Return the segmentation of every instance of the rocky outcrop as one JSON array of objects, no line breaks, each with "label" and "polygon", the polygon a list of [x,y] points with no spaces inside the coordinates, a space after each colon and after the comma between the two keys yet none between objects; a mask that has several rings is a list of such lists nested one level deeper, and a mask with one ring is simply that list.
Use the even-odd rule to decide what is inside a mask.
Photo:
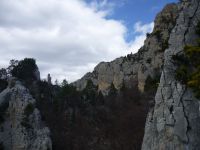
[{"label": "rocky outcrop", "polygon": [[115,88],[119,89],[124,83],[128,87],[133,86],[137,84],[140,91],[144,91],[145,82],[148,76],[154,77],[161,73],[161,69],[163,62],[163,57],[164,51],[168,46],[168,41],[170,33],[175,24],[178,12],[177,5],[173,4],[169,4],[164,8],[162,12],[158,14],[155,20],[155,26],[153,31],[151,34],[147,34],[147,38],[145,41],[144,46],[140,49],[138,53],[134,54],[127,55],[127,57],[122,57],[118,58],[111,62],[103,62],[97,65],[92,73],[87,73],[84,77],[77,81],[72,84],[78,88],[76,89],[82,90],[86,85],[88,80],[92,80],[94,84],[98,86],[98,89],[106,93],[112,83],[114,84]]},{"label": "rocky outcrop", "polygon": [[153,109],[149,112],[146,122],[145,133],[143,141],[142,150],[196,150],[200,149],[200,105],[199,100],[196,99],[190,89],[186,86],[182,84],[175,79],[175,73],[177,68],[175,63],[172,59],[172,56],[183,53],[184,45],[194,45],[198,35],[195,34],[195,28],[197,24],[200,20],[200,0],[182,0],[177,6],[180,12],[175,26],[171,33],[169,41],[169,48],[165,52],[164,57],[165,59],[162,74],[155,98],[155,105]]},{"label": "rocky outcrop", "polygon": [[40,114],[39,110],[35,107],[35,100],[29,93],[28,89],[23,86],[20,82],[15,79],[11,79],[9,83],[9,86],[3,91],[0,94],[1,119],[0,128],[0,142],[3,146],[5,150],[50,150],[52,149],[49,129],[43,125]]}]

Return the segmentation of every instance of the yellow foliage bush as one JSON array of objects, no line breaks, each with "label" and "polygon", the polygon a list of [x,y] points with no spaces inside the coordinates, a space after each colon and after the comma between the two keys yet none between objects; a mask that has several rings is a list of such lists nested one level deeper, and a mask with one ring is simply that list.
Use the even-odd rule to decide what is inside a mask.
[{"label": "yellow foliage bush", "polygon": [[[187,85],[188,87],[192,88],[192,89],[195,94],[197,98],[200,98],[200,39],[197,40],[197,44],[196,46],[190,45],[186,45],[184,49],[185,54],[177,56],[178,55],[173,56],[172,59],[177,62],[178,66],[179,66],[177,70],[176,71],[176,79]],[[196,30],[198,35],[200,36],[200,21],[199,23]],[[184,63],[187,62],[189,63]]]}]

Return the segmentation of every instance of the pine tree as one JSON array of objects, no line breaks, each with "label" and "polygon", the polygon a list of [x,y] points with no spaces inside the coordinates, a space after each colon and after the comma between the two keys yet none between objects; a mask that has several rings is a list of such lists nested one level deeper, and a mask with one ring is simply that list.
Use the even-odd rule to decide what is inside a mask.
[{"label": "pine tree", "polygon": [[115,97],[117,94],[117,90],[114,85],[113,82],[110,87],[110,89],[108,95],[112,97]]}]

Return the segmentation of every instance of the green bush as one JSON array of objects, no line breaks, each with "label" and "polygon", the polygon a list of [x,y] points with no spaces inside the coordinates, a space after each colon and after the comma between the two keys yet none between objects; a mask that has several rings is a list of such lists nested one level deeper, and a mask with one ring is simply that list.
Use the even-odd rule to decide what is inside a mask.
[{"label": "green bush", "polygon": [[147,61],[145,62],[150,64],[152,60],[153,59],[149,58],[146,60]]},{"label": "green bush", "polygon": [[33,113],[34,109],[34,105],[31,103],[27,105],[24,111],[24,115],[27,116],[28,116]]},{"label": "green bush", "polygon": [[29,129],[33,127],[30,125],[28,117],[24,117],[22,120],[21,125],[27,129]]},{"label": "green bush", "polygon": [[182,83],[187,83],[188,77],[188,70],[187,66],[183,65],[181,65],[176,71],[176,75],[175,76],[176,80],[180,81]]},{"label": "green bush", "polygon": [[200,34],[200,21],[197,25],[196,30],[196,32],[199,36]]},{"label": "green bush", "polygon": [[146,36],[147,38],[151,36],[151,34],[150,33],[146,33]]},{"label": "green bush", "polygon": [[189,65],[189,61],[187,57],[183,54],[179,54],[181,55],[174,55],[173,54],[172,59],[176,64],[176,65],[180,66],[181,65],[185,65],[185,66]]},{"label": "green bush", "polygon": [[188,81],[187,80],[187,84],[191,89],[192,87],[193,91],[198,99],[199,97],[200,99],[200,70],[197,71],[192,74],[191,75]]},{"label": "green bush", "polygon": [[164,40],[166,41],[162,42],[162,50],[164,51],[169,47],[168,40]]},{"label": "green bush", "polygon": [[151,34],[154,35],[159,39],[161,38],[161,31],[159,30],[156,31]]},{"label": "green bush", "polygon": [[186,46],[185,49],[184,48],[186,54],[190,61],[192,67],[192,71],[191,71],[187,80],[187,85],[191,88],[192,88],[197,98],[200,98],[200,58],[199,60],[200,56],[200,45],[196,46]]},{"label": "green bush", "polygon": [[34,105],[31,103],[29,104],[28,104],[24,110],[24,116],[22,120],[21,125],[25,127],[27,129],[33,128],[32,127],[29,122],[29,116],[33,113],[34,109]]},{"label": "green bush", "polygon": [[6,103],[1,104],[0,109],[0,124],[2,124],[5,120],[4,116],[8,107],[9,107],[9,103],[8,102],[4,102]]},{"label": "green bush", "polygon": [[[200,98],[200,58],[200,39],[198,39],[197,42],[198,43],[196,46],[190,45],[186,45],[184,48],[184,54],[182,55],[176,55],[171,58],[177,63],[178,67],[176,71],[176,76],[175,76],[177,80],[183,83],[192,89],[195,94],[197,98]],[[200,34],[200,24],[199,22],[196,29],[196,32],[199,36]]]},{"label": "green bush", "polygon": [[153,78],[149,75],[146,80],[145,83],[144,91],[149,91],[157,88],[159,83],[160,77],[161,76],[157,77],[157,76],[154,78]]}]

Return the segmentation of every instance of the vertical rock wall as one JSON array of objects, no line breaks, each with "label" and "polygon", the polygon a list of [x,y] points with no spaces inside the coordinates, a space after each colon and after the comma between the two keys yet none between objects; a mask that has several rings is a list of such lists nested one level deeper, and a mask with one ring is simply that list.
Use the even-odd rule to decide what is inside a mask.
[{"label": "vertical rock wall", "polygon": [[200,20],[200,0],[182,0],[182,2],[177,5],[180,12],[176,22],[176,25],[172,31],[170,36],[169,43],[169,48],[165,51],[164,58],[165,58],[164,65],[160,82],[155,98],[155,105],[153,109],[149,112],[146,122],[144,139],[143,140],[142,150],[200,150],[200,112],[199,101],[194,96],[191,90],[184,85],[179,82],[175,80],[175,73],[177,68],[172,58],[173,55],[179,54],[183,53],[184,45],[194,45],[197,38],[198,38],[195,32],[195,28],[197,24]]},{"label": "vertical rock wall", "polygon": [[114,60],[110,62],[103,62],[97,65],[92,73],[88,73],[83,77],[79,80],[72,84],[77,87],[78,91],[84,89],[87,83],[87,80],[92,80],[95,85],[97,85],[99,90],[106,93],[112,83],[114,84],[115,88],[120,89],[123,83],[128,87],[138,85],[139,90],[143,92],[144,90],[145,82],[148,76],[154,77],[156,74],[160,74],[163,63],[164,50],[168,47],[168,43],[169,35],[175,24],[178,12],[177,5],[175,4],[168,4],[157,16],[154,22],[155,26],[152,33],[147,35],[147,38],[144,43],[144,46],[139,49],[138,53],[134,54],[130,54],[125,57],[121,57]]},{"label": "vertical rock wall", "polygon": [[[1,108],[1,116],[3,114],[4,120],[0,124],[0,142],[3,146],[5,150],[50,150],[52,149],[52,145],[50,137],[50,132],[48,128],[43,125],[39,111],[34,105],[35,105],[35,101],[29,93],[28,89],[25,88],[19,81],[15,81],[15,79],[12,79],[7,89],[0,93],[0,106],[4,106],[4,114]],[[26,108],[29,107],[29,109]]]}]

